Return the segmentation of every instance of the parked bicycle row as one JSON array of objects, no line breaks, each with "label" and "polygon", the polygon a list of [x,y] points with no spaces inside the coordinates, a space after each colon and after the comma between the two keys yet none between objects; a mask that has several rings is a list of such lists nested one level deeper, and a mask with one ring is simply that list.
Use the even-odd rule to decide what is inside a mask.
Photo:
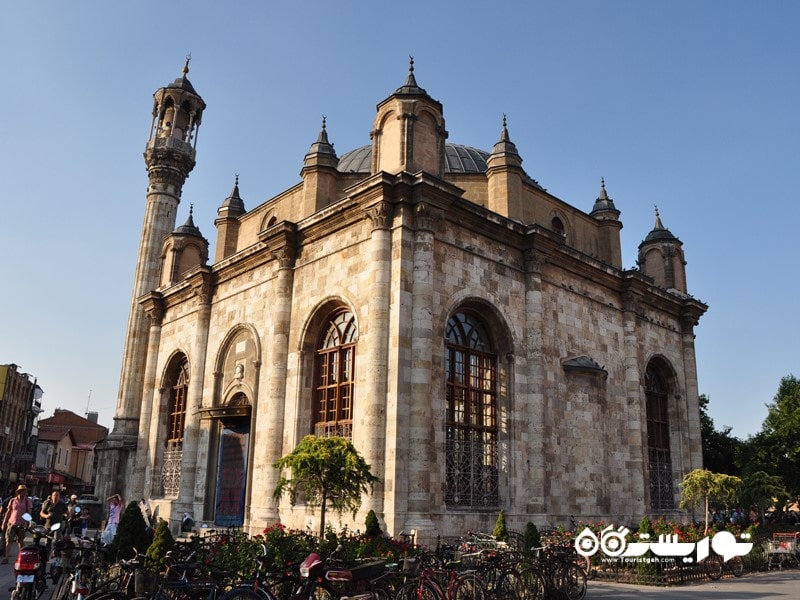
[{"label": "parked bicycle row", "polygon": [[[179,542],[156,564],[143,553],[109,563],[108,550],[98,539],[66,537],[52,544],[53,534],[36,525],[36,561],[30,560],[31,572],[26,571],[25,560],[20,558],[18,584],[12,594],[12,600],[38,600],[50,589],[49,600],[321,600],[541,600],[546,596],[580,600],[586,593],[587,578],[572,548],[542,547],[524,555],[515,545],[497,541],[484,534],[470,534],[451,545],[440,543],[432,551],[410,545],[408,555],[397,561],[366,557],[351,557],[340,544],[332,550],[323,542],[301,560],[289,562],[276,559],[275,549],[260,538],[250,539],[240,532],[217,533]],[[231,552],[241,559],[236,569],[230,569]],[[309,535],[308,544],[318,542]]]}]

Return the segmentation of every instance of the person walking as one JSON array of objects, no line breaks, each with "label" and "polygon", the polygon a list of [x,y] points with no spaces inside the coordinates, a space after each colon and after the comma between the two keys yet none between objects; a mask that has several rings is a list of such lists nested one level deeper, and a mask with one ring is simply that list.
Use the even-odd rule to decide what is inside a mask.
[{"label": "person walking", "polygon": [[22,548],[28,523],[23,517],[24,513],[30,515],[33,509],[32,499],[27,496],[27,487],[24,485],[19,485],[16,489],[15,496],[11,499],[3,516],[0,531],[4,532],[6,541],[4,555],[0,563],[8,565],[9,549],[12,543],[16,542],[18,546],[18,552]]},{"label": "person walking", "polygon": [[119,494],[115,494],[106,499],[109,506],[108,513],[108,518],[100,539],[104,545],[110,544],[113,540],[116,534],[117,527],[121,518],[122,510],[122,498]]}]

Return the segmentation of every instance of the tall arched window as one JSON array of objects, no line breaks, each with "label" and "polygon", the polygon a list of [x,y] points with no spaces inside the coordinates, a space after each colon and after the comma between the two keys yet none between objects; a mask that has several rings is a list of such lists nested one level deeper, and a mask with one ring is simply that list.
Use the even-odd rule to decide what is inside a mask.
[{"label": "tall arched window", "polygon": [[188,362],[184,359],[180,365],[176,382],[172,387],[169,401],[166,445],[178,450],[182,447],[186,411],[186,401],[188,390],[189,381]]},{"label": "tall arched window", "polygon": [[652,510],[666,510],[674,508],[674,495],[671,463],[669,417],[667,388],[663,379],[655,367],[651,364],[646,370],[645,385],[649,470],[650,478],[650,497]]},{"label": "tall arched window", "polygon": [[448,321],[446,332],[446,479],[445,501],[448,506],[475,508],[498,506],[497,389],[497,360],[485,323],[473,313],[463,311],[455,314]]},{"label": "tall arched window", "polygon": [[183,457],[182,452],[189,380],[189,364],[185,356],[179,356],[174,359],[168,375],[165,387],[169,390],[169,395],[166,405],[166,428],[165,445],[162,458],[161,478],[162,492],[165,496],[178,496],[181,478]]},{"label": "tall arched window", "polygon": [[316,351],[315,386],[315,404],[312,428],[314,435],[352,437],[352,404],[354,384],[354,360],[356,347],[357,329],[354,316],[348,309],[334,313],[328,322]]}]

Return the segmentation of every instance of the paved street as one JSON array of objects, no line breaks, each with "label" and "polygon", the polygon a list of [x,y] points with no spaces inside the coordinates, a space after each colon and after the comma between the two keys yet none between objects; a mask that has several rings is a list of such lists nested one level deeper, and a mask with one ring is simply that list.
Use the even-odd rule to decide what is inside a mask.
[{"label": "paved street", "polygon": [[590,581],[588,587],[587,600],[603,599],[636,600],[747,600],[796,599],[800,598],[800,569],[788,569],[783,571],[748,574],[739,579],[729,578],[718,581],[706,581],[696,584],[665,588]]},{"label": "paved street", "polygon": [[[630,600],[767,600],[778,599],[795,600],[800,598],[800,569],[788,569],[778,572],[748,574],[739,579],[726,579],[715,582],[708,581],[697,584],[667,588],[589,581],[586,600],[607,599]],[[14,587],[13,557],[7,565],[0,565],[0,600],[11,597],[8,588]],[[49,594],[46,594],[43,600],[49,600]],[[13,553],[17,554],[15,545]]]}]

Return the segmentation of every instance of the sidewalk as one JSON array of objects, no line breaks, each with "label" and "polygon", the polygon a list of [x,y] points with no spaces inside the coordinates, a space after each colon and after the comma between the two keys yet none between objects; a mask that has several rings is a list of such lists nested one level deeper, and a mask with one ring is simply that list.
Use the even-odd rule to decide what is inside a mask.
[{"label": "sidewalk", "polygon": [[785,569],[787,570],[746,574],[740,578],[727,578],[717,581],[705,581],[695,584],[671,587],[656,587],[611,583],[593,580],[588,582],[586,600],[605,599],[628,600],[786,600],[800,598],[800,569]]}]

